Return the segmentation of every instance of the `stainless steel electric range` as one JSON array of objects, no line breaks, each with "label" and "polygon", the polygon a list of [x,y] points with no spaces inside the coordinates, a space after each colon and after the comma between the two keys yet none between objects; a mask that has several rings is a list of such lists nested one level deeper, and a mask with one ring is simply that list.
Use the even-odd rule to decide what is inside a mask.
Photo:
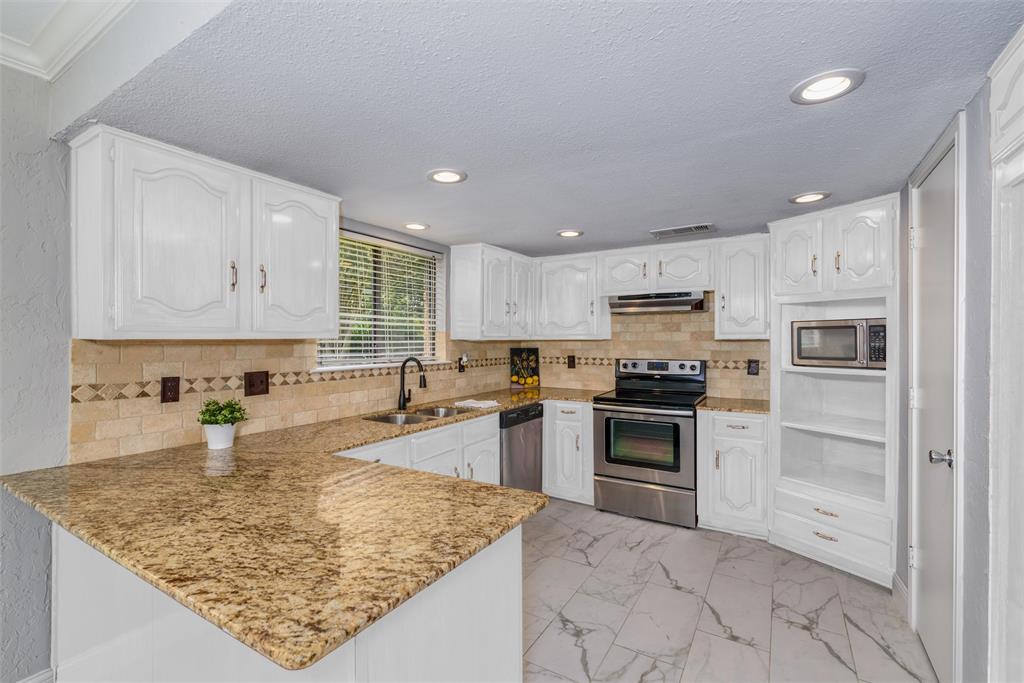
[{"label": "stainless steel electric range", "polygon": [[616,363],[615,390],[594,397],[595,506],[599,509],[690,527],[696,527],[696,430],[695,405],[706,394],[706,361],[677,359],[666,360],[618,359]]}]

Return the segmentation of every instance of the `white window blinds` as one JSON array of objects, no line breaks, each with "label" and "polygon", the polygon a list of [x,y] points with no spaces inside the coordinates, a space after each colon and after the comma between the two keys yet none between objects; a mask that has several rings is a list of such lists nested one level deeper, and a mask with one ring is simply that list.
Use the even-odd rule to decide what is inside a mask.
[{"label": "white window blinds", "polygon": [[369,365],[398,362],[411,355],[426,360],[437,359],[438,277],[441,256],[430,252],[403,248],[397,245],[342,236],[340,240],[339,295],[339,333],[337,338],[321,340],[317,349],[320,367]]}]

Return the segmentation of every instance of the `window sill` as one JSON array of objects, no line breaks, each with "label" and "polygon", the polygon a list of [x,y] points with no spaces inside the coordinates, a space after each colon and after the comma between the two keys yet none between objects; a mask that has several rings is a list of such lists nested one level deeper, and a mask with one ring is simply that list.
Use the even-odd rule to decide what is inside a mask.
[{"label": "window sill", "polygon": [[[310,370],[310,374],[329,372],[347,371],[378,368],[396,368],[401,366],[402,362],[395,362],[393,363],[351,364],[347,365],[333,365],[317,367]],[[455,361],[443,360],[429,360],[421,362],[425,367],[429,366],[444,365],[453,365]]]}]

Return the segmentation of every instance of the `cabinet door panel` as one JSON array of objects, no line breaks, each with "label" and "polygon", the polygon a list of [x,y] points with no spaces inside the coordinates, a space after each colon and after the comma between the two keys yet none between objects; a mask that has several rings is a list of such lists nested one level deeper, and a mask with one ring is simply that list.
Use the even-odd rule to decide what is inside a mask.
[{"label": "cabinet door panel", "polygon": [[767,241],[761,238],[747,240],[738,240],[721,246],[721,271],[718,284],[717,305],[715,312],[715,338],[734,338],[745,339],[768,338],[767,255]]},{"label": "cabinet door panel", "polygon": [[774,291],[776,295],[815,293],[821,291],[821,239],[822,223],[821,219],[815,218],[774,228],[771,236],[774,279]]},{"label": "cabinet door panel", "polygon": [[764,501],[765,477],[764,462],[765,456],[763,444],[759,442],[718,438],[714,440],[715,454],[715,468],[713,472],[711,498],[713,511],[718,517],[759,521],[764,515]]},{"label": "cabinet door panel", "polygon": [[582,491],[584,472],[582,453],[582,436],[580,423],[575,421],[566,421],[556,420],[555,429],[556,460],[553,475],[553,483],[556,488],[565,491]]},{"label": "cabinet door panel", "polygon": [[656,274],[655,287],[661,291],[705,291],[713,288],[713,250],[712,246],[696,245],[656,250],[655,268]]},{"label": "cabinet door panel", "polygon": [[532,263],[528,260],[515,258],[512,261],[512,294],[511,337],[528,337],[532,332],[534,302],[534,272]]},{"label": "cabinet door panel", "polygon": [[569,259],[543,262],[540,268],[540,283],[541,299],[540,318],[538,324],[540,336],[559,337],[590,336],[596,334],[597,327],[596,308],[596,284],[595,280],[596,264],[595,259]]},{"label": "cabinet door panel", "polygon": [[650,276],[648,263],[650,254],[648,250],[617,252],[599,257],[600,289],[602,295],[638,294],[647,293],[650,289]]},{"label": "cabinet door panel", "polygon": [[831,238],[831,265],[832,288],[837,291],[843,291],[885,286],[889,284],[891,267],[891,245],[894,227],[895,205],[890,199],[880,204],[838,213],[830,218],[831,227],[829,234]]},{"label": "cabinet door panel", "polygon": [[466,469],[464,476],[476,481],[495,484],[500,484],[500,438],[496,436],[467,446],[463,450],[463,456]]},{"label": "cabinet door panel", "polygon": [[438,474],[449,476],[465,476],[461,469],[461,461],[460,454],[458,449],[452,449],[441,452],[417,462],[413,465],[413,469]]},{"label": "cabinet door panel", "polygon": [[167,331],[178,337],[188,331],[237,333],[239,326],[239,297],[238,270],[244,267],[241,251],[241,207],[245,184],[241,174],[195,161],[173,152],[134,142],[115,142],[115,226],[114,328],[123,332]]},{"label": "cabinet door panel", "polygon": [[337,335],[339,219],[337,202],[287,186],[260,180],[253,180],[254,262],[252,282],[255,290],[254,329],[259,332],[271,332],[291,336],[332,336]]},{"label": "cabinet door panel", "polygon": [[505,254],[494,254],[485,249],[483,259],[483,290],[484,294],[483,315],[483,332],[484,336],[508,337],[510,329],[509,323],[510,317],[510,257]]}]

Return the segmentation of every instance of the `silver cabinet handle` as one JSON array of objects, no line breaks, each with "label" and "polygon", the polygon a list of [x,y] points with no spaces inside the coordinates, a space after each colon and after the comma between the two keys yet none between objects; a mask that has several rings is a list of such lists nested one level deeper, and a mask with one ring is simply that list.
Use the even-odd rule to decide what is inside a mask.
[{"label": "silver cabinet handle", "polygon": [[591,299],[589,308],[590,312],[590,315],[593,317],[595,314],[595,304],[594,300],[592,300]]},{"label": "silver cabinet handle", "polygon": [[568,415],[574,415],[576,414],[576,410],[572,410],[560,409],[560,413]]},{"label": "silver cabinet handle", "polygon": [[510,314],[511,306],[510,302],[506,300],[505,305],[505,311],[507,317]]},{"label": "silver cabinet handle", "polygon": [[817,264],[818,259],[817,254],[813,254],[811,261],[811,266],[812,274],[816,277],[818,273]]},{"label": "silver cabinet handle", "polygon": [[647,266],[646,262],[642,264],[642,277],[643,279],[647,279]]},{"label": "silver cabinet handle", "polygon": [[473,468],[472,464],[468,464],[467,467],[468,467],[469,477],[471,479],[475,479],[474,469]]},{"label": "silver cabinet handle", "polygon": [[454,473],[457,478],[461,478],[460,471],[459,473],[459,469],[456,465],[454,468]]},{"label": "silver cabinet handle", "polygon": [[658,276],[659,278],[663,276],[663,262],[660,258],[658,261]]},{"label": "silver cabinet handle", "polygon": [[947,464],[949,468],[952,468],[954,459],[951,449],[949,449],[944,453],[933,450],[928,451],[929,463],[936,464],[943,463]]},{"label": "silver cabinet handle", "polygon": [[581,435],[577,434],[575,438],[575,445],[576,451],[580,451],[580,443]]},{"label": "silver cabinet handle", "polygon": [[813,507],[814,511],[821,515],[834,518],[838,518],[840,514],[825,509],[820,507]]},{"label": "silver cabinet handle", "polygon": [[834,266],[836,274],[840,273],[840,251],[836,251],[834,259]]},{"label": "silver cabinet handle", "polygon": [[838,539],[835,537],[816,530],[812,532],[816,536],[824,540],[832,542],[838,542]]},{"label": "silver cabinet handle", "polygon": [[238,271],[236,263],[233,259],[229,264],[230,276],[230,291],[234,292],[236,290],[238,282]]},{"label": "silver cabinet handle", "polygon": [[513,302],[512,307],[512,314],[517,320],[518,318],[518,304],[517,302]]},{"label": "silver cabinet handle", "polygon": [[381,458],[377,458],[372,461],[374,463],[379,463],[381,462]]},{"label": "silver cabinet handle", "polygon": [[715,454],[715,468],[716,470],[720,470],[720,450],[716,449]]},{"label": "silver cabinet handle", "polygon": [[721,310],[724,311],[726,310],[726,297],[724,293],[721,296]]},{"label": "silver cabinet handle", "polygon": [[260,279],[259,292],[262,293],[265,291],[267,284],[267,270],[263,264],[259,265]]},{"label": "silver cabinet handle", "polygon": [[749,426],[747,425],[727,424],[727,428],[735,430],[745,430],[749,429]]}]

